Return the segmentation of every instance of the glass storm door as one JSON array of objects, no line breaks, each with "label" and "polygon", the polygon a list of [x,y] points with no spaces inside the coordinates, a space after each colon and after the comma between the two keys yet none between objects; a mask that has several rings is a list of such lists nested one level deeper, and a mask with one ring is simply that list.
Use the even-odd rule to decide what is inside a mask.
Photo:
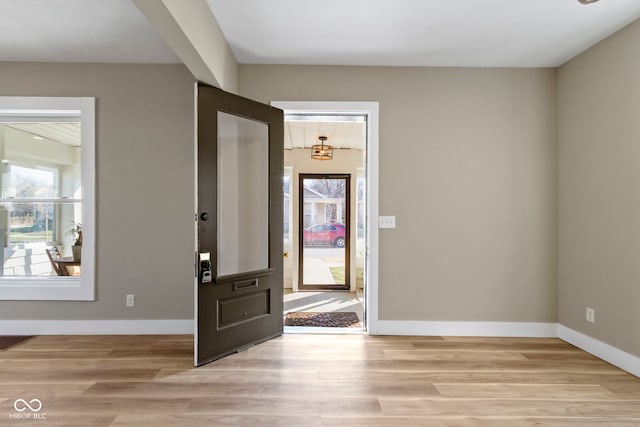
[{"label": "glass storm door", "polygon": [[282,334],[283,275],[282,264],[283,193],[282,184],[283,162],[283,111],[203,84],[197,84],[197,248],[196,257],[197,279],[196,293],[197,297],[196,329],[194,355],[196,367],[239,350]]},{"label": "glass storm door", "polygon": [[299,189],[300,193],[299,220],[300,227],[299,238],[299,289],[331,289],[348,290],[350,286],[350,174],[300,174]]}]

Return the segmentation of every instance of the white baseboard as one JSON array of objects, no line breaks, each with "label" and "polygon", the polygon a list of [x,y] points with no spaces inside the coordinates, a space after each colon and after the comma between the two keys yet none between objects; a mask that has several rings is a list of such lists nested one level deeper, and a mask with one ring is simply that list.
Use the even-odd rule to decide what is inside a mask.
[{"label": "white baseboard", "polygon": [[375,324],[376,335],[405,335],[428,336],[483,336],[506,337],[557,337],[557,323],[503,322],[476,322],[454,321],[396,321],[378,320]]},{"label": "white baseboard", "polygon": [[193,334],[194,328],[194,319],[160,319],[158,320],[0,320],[0,335],[129,335],[142,334],[140,335]]},{"label": "white baseboard", "polygon": [[640,357],[634,356],[608,344],[586,335],[562,325],[558,323],[558,337],[563,340],[585,351],[610,363],[640,378]]}]

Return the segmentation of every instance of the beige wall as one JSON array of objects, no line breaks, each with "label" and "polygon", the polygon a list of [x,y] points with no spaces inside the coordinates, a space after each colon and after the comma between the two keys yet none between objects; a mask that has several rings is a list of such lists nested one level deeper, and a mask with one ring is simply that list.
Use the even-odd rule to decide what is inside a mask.
[{"label": "beige wall", "polygon": [[397,229],[380,231],[379,319],[400,320],[465,320],[550,322],[556,321],[556,88],[555,69],[506,69],[396,68],[242,65],[239,69],[239,94],[262,101],[380,101],[380,215],[397,215]]},{"label": "beige wall", "polygon": [[[46,302],[0,301],[0,319],[189,319],[193,317],[193,78],[183,65],[60,64],[21,63],[0,63],[0,94],[10,96],[96,96],[97,263],[96,268],[97,302]],[[125,308],[125,294],[136,294],[136,307]]]},{"label": "beige wall", "polygon": [[[640,22],[636,22],[563,66],[558,72],[559,153],[559,320],[562,324],[640,357],[640,341],[637,336],[640,325],[640,51]],[[585,306],[594,307],[596,323],[592,324],[585,321]]]},{"label": "beige wall", "polygon": [[[560,323],[640,356],[640,342],[635,339],[640,322],[640,265],[635,256],[640,249],[639,136],[640,94],[637,81],[640,71],[640,23],[635,23],[561,67],[558,72],[548,69],[516,69],[386,68],[240,65],[239,93],[261,101],[380,101],[380,215],[397,215],[398,229],[380,231],[380,319],[406,320],[556,321],[556,303]],[[0,63],[0,95],[97,97],[97,302],[36,302],[0,301],[0,319],[132,319],[193,318],[192,262],[193,232],[193,77],[182,65],[64,64]],[[596,324],[584,322],[585,305],[596,309]],[[126,293],[136,293],[136,308],[125,308],[124,299]]]}]

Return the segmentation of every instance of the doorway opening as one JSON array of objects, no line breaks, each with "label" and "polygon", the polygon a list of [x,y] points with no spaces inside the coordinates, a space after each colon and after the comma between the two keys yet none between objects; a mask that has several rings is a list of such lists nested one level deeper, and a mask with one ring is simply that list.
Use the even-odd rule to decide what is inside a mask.
[{"label": "doorway opening", "polygon": [[[302,113],[288,114],[285,108],[284,241],[284,302],[285,332],[317,332],[317,326],[333,333],[361,333],[366,330],[367,313],[365,299],[368,277],[366,270],[367,204],[366,157],[367,153],[368,115],[360,113]],[[331,160],[318,161],[312,157],[312,145],[316,144],[320,137],[326,137],[326,143],[334,148]]]}]

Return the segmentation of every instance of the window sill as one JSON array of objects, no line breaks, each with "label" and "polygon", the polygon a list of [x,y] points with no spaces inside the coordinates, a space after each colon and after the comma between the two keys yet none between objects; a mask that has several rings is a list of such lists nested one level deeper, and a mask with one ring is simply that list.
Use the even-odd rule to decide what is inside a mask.
[{"label": "window sill", "polygon": [[94,286],[87,277],[53,277],[24,277],[0,278],[0,300],[56,300],[79,301],[94,301]]}]

